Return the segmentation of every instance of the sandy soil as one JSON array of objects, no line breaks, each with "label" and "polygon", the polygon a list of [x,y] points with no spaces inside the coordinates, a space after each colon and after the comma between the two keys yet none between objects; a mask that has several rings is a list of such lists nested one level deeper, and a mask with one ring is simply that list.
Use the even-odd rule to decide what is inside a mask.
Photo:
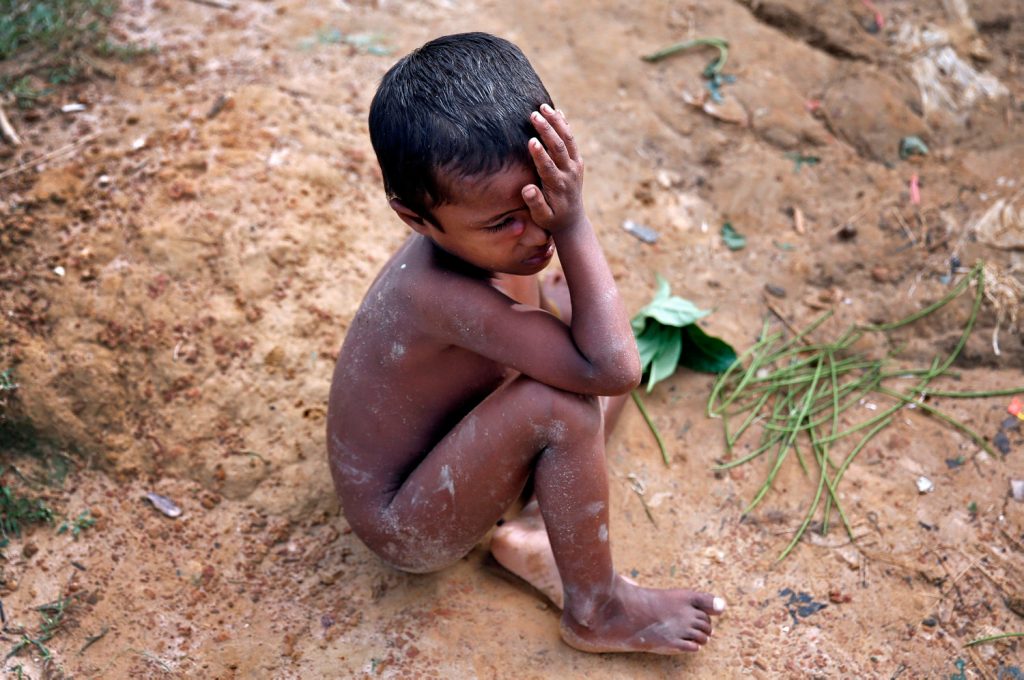
[{"label": "sandy soil", "polygon": [[[786,0],[657,3],[577,2],[242,2],[235,12],[184,1],[126,2],[117,29],[124,38],[159,46],[159,53],[128,64],[106,64],[118,76],[63,90],[34,113],[8,110],[26,145],[0,148],[0,304],[5,322],[0,359],[20,384],[8,416],[27,418],[74,465],[62,485],[37,488],[64,517],[90,510],[99,522],[76,537],[39,527],[7,546],[0,564],[5,650],[41,627],[38,606],[72,594],[69,610],[52,640],[3,661],[33,677],[679,677],[1023,677],[1024,641],[962,647],[982,635],[1024,630],[1024,504],[1010,500],[1009,479],[1024,479],[1024,435],[1006,419],[1007,398],[933,401],[992,441],[1002,430],[1008,453],[992,457],[968,438],[919,412],[906,410],[864,451],[845,478],[840,494],[860,541],[811,533],[781,564],[774,561],[801,521],[814,484],[795,464],[784,466],[773,490],[751,515],[741,515],[769,469],[767,459],[723,474],[711,470],[724,454],[720,423],[703,416],[712,378],[683,370],[648,396],[647,405],[669,444],[672,466],[665,467],[639,414],[629,409],[609,446],[614,551],[618,567],[649,586],[688,585],[721,593],[731,604],[705,651],[682,659],[581,654],[558,641],[557,613],[478,550],[444,573],[415,577],[387,569],[352,536],[334,498],[324,458],[323,418],[333,363],[345,329],[374,273],[405,233],[384,202],[364,120],[376,81],[397,56],[438,34],[468,30],[498,32],[521,45],[574,125],[588,163],[587,204],[628,304],[635,310],[648,301],[659,271],[678,294],[714,311],[704,326],[741,349],[750,346],[765,321],[803,326],[827,307],[836,311],[833,333],[856,321],[894,320],[943,296],[952,256],[968,267],[981,258],[1021,281],[1023,226],[995,235],[975,228],[979,215],[1022,191],[1024,9],[998,1],[944,2],[875,1],[885,20],[880,33],[865,2]],[[1024,385],[1021,320],[1002,319],[997,356],[991,343],[998,312],[987,302],[948,388],[991,389]],[[638,57],[687,37],[724,36],[731,43],[723,104],[700,109],[701,71],[713,53],[702,50],[650,65]],[[920,364],[953,347],[970,309],[965,298],[896,338]],[[922,91],[916,79],[943,47],[997,82],[989,91],[954,86],[947,74]],[[5,443],[3,483],[19,488],[40,463]],[[917,133],[930,145],[928,157],[900,160],[899,139]],[[151,490],[176,500],[184,514],[169,520],[142,499]],[[748,237],[747,248],[730,252],[717,234],[724,220]],[[628,218],[658,230],[659,242],[646,245],[620,228]],[[920,42],[925,26],[946,31],[938,46]],[[919,495],[914,481],[924,474],[936,491]],[[796,169],[789,152],[821,159]],[[61,113],[70,101],[86,104],[85,112]],[[644,486],[650,520],[635,489]]]}]

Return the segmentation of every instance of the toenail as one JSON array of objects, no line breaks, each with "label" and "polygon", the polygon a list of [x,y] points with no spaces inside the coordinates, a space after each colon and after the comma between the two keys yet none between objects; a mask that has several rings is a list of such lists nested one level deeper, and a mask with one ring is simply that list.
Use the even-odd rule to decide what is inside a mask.
[{"label": "toenail", "polygon": [[720,597],[715,597],[713,600],[713,609],[717,612],[723,612],[726,607],[726,603],[724,599]]}]

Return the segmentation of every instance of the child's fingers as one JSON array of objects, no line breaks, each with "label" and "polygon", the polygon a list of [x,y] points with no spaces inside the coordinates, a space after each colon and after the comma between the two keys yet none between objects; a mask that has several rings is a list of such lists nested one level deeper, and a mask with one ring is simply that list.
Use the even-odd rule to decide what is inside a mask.
[{"label": "child's fingers", "polygon": [[554,214],[547,202],[541,190],[536,185],[530,184],[522,188],[522,196],[530,211],[531,216],[535,223],[542,225],[546,224],[553,218]]},{"label": "child's fingers", "polygon": [[539,108],[541,112],[554,129],[565,145],[569,158],[573,160],[578,160],[579,154],[571,128],[563,112],[554,109],[546,103]]},{"label": "child's fingers", "polygon": [[538,112],[535,112],[530,116],[534,126],[543,142],[546,149],[549,155],[557,167],[563,169],[567,168],[570,160],[568,150],[566,145],[558,133],[547,119]]},{"label": "child's fingers", "polygon": [[549,153],[544,147],[536,138],[532,138],[528,144],[528,149],[543,183],[550,185],[557,183],[558,179],[559,168],[551,157]]}]

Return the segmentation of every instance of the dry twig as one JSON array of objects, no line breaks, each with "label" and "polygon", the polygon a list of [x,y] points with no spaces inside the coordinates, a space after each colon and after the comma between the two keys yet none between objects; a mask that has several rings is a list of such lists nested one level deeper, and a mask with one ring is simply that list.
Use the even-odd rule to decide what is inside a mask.
[{"label": "dry twig", "polygon": [[26,169],[68,153],[74,150],[99,136],[101,132],[97,131],[87,135],[76,141],[42,155],[24,162],[19,165],[4,171],[0,173],[0,179],[19,173]]},{"label": "dry twig", "polygon": [[231,2],[227,2],[226,0],[190,0],[191,2],[229,11],[233,11],[237,9],[237,5]]},{"label": "dry twig", "polygon": [[4,111],[2,103],[0,103],[0,135],[7,139],[15,146],[20,146],[22,143],[17,133],[11,124]]}]

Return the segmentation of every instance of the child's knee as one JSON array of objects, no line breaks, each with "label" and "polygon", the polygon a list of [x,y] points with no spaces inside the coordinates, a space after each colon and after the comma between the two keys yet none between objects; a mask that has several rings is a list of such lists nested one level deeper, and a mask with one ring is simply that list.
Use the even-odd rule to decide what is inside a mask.
[{"label": "child's knee", "polygon": [[523,397],[533,408],[536,414],[531,420],[535,428],[539,428],[549,435],[557,437],[567,436],[578,437],[582,434],[600,432],[603,427],[603,414],[599,398],[595,396],[578,394],[558,389],[524,376],[518,379],[513,387],[524,392]]}]

